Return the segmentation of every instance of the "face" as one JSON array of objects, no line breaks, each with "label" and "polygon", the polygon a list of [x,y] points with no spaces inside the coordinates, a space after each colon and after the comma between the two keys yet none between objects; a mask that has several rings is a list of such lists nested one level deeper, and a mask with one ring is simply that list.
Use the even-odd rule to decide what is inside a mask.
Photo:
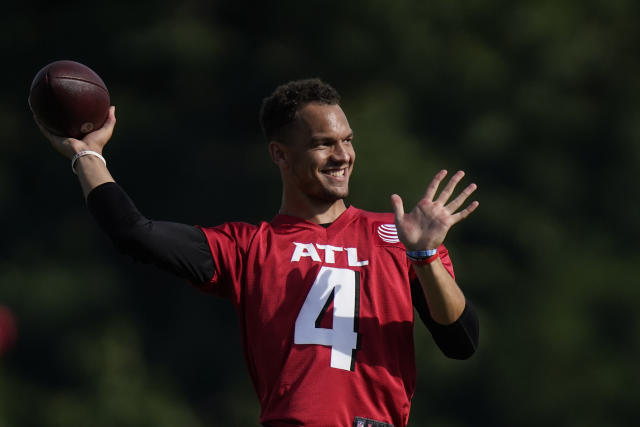
[{"label": "face", "polygon": [[346,117],[340,106],[315,103],[311,103],[298,110],[297,118],[287,135],[287,142],[281,145],[287,160],[282,164],[284,184],[288,191],[297,191],[312,199],[331,203],[348,196],[349,179],[353,169],[355,154],[352,144],[353,134]]}]

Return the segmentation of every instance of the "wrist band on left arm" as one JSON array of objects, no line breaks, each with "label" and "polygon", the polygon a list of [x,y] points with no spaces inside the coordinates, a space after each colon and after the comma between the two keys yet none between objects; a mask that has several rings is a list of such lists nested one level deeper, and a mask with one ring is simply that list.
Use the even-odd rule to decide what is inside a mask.
[{"label": "wrist band on left arm", "polygon": [[415,251],[405,251],[407,252],[407,256],[411,258],[418,259],[430,257],[438,253],[437,247],[436,249],[432,249]]},{"label": "wrist band on left arm", "polygon": [[439,258],[438,249],[431,249],[424,251],[407,251],[407,256],[411,263],[415,265],[425,265],[430,264]]},{"label": "wrist band on left arm", "polygon": [[415,258],[408,257],[408,258],[413,265],[427,265],[432,263],[438,259],[439,259],[439,254],[436,253],[436,254],[430,257],[417,259]]}]

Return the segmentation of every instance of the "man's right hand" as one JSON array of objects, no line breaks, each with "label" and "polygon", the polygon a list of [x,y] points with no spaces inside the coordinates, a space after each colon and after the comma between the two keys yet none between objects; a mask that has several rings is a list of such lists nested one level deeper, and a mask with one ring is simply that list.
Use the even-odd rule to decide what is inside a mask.
[{"label": "man's right hand", "polygon": [[[115,114],[115,106],[110,106],[107,120],[101,128],[86,135],[81,139],[57,136],[48,131],[36,118],[36,122],[44,136],[50,141],[54,149],[70,160],[78,153],[82,151],[92,151],[101,155],[104,148],[112,136],[116,121]],[[115,182],[103,161],[94,155],[86,155],[77,159],[74,166],[74,171],[77,175],[85,197],[86,198],[91,191],[98,186],[108,182]]]},{"label": "man's right hand", "polygon": [[39,122],[34,115],[34,118],[43,135],[49,140],[55,150],[67,158],[72,159],[75,154],[81,151],[95,151],[101,155],[104,147],[112,136],[116,121],[115,114],[115,107],[111,106],[109,110],[108,116],[106,121],[102,127],[84,136],[81,140],[72,138],[55,135],[49,131]]}]

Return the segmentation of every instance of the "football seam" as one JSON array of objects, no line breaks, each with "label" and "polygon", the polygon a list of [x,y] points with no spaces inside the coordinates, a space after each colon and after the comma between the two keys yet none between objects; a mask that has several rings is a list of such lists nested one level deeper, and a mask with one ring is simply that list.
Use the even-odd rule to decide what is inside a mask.
[{"label": "football seam", "polygon": [[80,78],[67,76],[57,76],[53,77],[49,76],[50,79],[65,79],[83,82],[88,83],[99,88],[103,90],[108,94],[109,94],[108,90],[104,87],[97,84],[91,81]]}]

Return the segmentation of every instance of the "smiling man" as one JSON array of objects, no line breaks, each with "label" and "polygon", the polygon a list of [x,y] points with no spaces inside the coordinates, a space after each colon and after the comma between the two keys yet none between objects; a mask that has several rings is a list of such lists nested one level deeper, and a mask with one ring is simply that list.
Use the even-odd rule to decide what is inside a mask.
[{"label": "smiling man", "polygon": [[263,109],[263,128],[269,140],[269,149],[272,159],[280,168],[283,185],[283,200],[280,213],[299,216],[317,223],[331,223],[346,209],[344,200],[349,194],[349,179],[354,166],[355,154],[352,144],[353,132],[349,126],[346,116],[338,104],[326,104],[318,102],[310,102],[296,110],[294,120],[282,134],[273,133],[265,119],[272,104],[266,102]]},{"label": "smiling man", "polygon": [[392,213],[371,213],[345,204],[355,160],[352,129],[339,103],[340,97],[332,87],[317,79],[293,81],[278,87],[264,102],[259,116],[271,158],[280,170],[283,186],[281,210],[272,220],[255,225],[233,221],[211,228],[148,220],[112,178],[101,155],[115,125],[114,107],[104,127],[80,140],[56,137],[42,130],[57,150],[70,159],[85,193],[89,209],[120,250],[143,262],[150,262],[187,279],[202,290],[230,299],[236,308],[242,330],[245,360],[261,406],[260,422],[265,426],[375,426],[407,426],[416,377],[413,340],[414,306],[444,355],[462,360],[471,356],[477,347],[478,319],[455,281],[451,261],[443,242],[450,227],[466,217],[479,205],[475,201],[460,209],[476,186],[471,183],[450,201],[463,172],[456,172],[437,195],[437,191],[447,171],[440,171],[429,184],[423,197],[412,211],[405,213],[401,197],[391,195]]}]

